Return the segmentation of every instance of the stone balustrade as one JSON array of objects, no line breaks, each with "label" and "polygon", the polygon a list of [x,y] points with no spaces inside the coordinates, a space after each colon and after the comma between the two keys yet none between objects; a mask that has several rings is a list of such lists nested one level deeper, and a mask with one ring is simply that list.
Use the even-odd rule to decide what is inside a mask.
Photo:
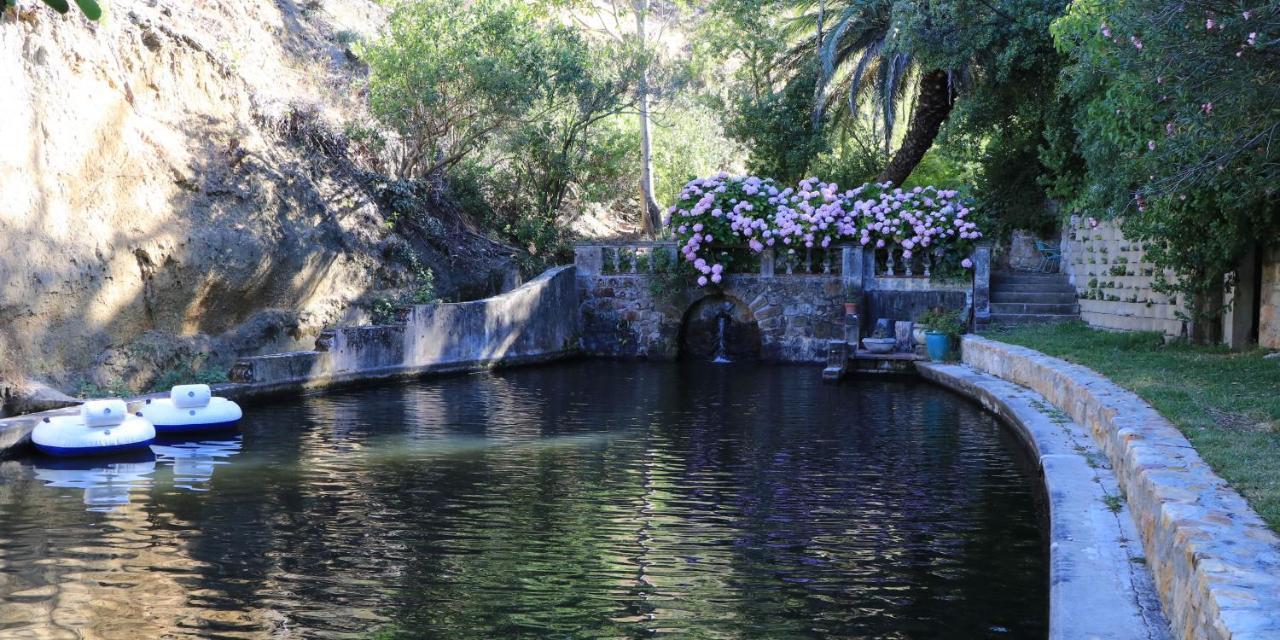
[{"label": "stone balustrade", "polygon": [[[726,248],[717,250],[728,253],[731,261],[725,275],[752,275],[764,279],[794,277],[838,278],[847,300],[853,300],[870,291],[926,292],[931,291],[966,291],[966,305],[971,308],[975,325],[984,326],[990,317],[990,276],[991,246],[979,245],[973,254],[974,276],[971,282],[937,282],[931,277],[936,258],[928,255],[918,255],[903,261],[900,251],[850,244],[841,244],[825,249],[781,249],[774,247],[757,253],[745,248]],[[670,241],[650,242],[608,242],[579,244],[575,249],[575,263],[580,278],[627,275],[638,276],[652,275],[677,265],[680,259],[678,243]]]}]

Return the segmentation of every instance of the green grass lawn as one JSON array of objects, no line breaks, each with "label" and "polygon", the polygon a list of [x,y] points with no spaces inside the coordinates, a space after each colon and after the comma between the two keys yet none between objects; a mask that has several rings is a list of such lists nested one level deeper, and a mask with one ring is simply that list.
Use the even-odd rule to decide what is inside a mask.
[{"label": "green grass lawn", "polygon": [[1280,359],[1264,359],[1265,351],[1235,352],[1215,347],[1195,347],[1180,343],[1166,345],[1158,333],[1113,333],[1091,329],[1081,323],[992,330],[986,337],[1028,347],[1091,368],[1139,395],[1179,427],[1208,463],[1248,500],[1274,530],[1280,531]]}]

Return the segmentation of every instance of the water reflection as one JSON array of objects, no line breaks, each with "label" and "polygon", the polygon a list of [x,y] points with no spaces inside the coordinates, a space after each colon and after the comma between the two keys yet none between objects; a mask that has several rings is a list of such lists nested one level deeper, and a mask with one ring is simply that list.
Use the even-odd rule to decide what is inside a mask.
[{"label": "water reflection", "polygon": [[152,481],[151,476],[156,469],[156,458],[149,450],[125,457],[99,458],[84,458],[80,459],[43,457],[37,458],[32,465],[35,477],[49,487],[78,490],[89,512],[109,512],[130,502],[132,494],[149,487]]},{"label": "water reflection", "polygon": [[218,466],[228,464],[231,458],[240,452],[242,445],[242,438],[238,435],[232,438],[219,440],[165,440],[150,447],[161,464],[171,465],[173,486],[194,491],[207,491],[209,482]]}]

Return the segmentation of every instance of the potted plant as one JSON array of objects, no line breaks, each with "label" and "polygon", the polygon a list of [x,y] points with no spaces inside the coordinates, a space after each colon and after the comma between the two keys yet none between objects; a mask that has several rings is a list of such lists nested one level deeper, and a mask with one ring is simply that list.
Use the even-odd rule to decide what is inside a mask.
[{"label": "potted plant", "polygon": [[844,312],[846,316],[852,315],[856,316],[859,312],[859,301],[861,297],[860,292],[853,286],[847,283],[843,286],[844,308]]},{"label": "potted plant", "polygon": [[949,311],[937,306],[919,317],[917,322],[925,327],[925,342],[930,360],[934,362],[940,362],[945,360],[954,343],[963,333],[964,324],[960,311]]}]

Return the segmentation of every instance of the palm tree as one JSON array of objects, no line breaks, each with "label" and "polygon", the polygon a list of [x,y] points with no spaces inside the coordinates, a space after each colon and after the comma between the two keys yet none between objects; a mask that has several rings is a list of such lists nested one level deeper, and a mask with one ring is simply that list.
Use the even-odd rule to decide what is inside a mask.
[{"label": "palm tree", "polygon": [[796,32],[813,35],[803,36],[789,55],[788,65],[796,69],[817,60],[818,78],[813,116],[816,129],[834,110],[845,110],[846,117],[858,117],[859,99],[870,98],[877,108],[883,131],[886,157],[890,153],[898,106],[914,94],[914,103],[905,136],[880,176],[879,181],[904,182],[932,145],[941,127],[954,109],[958,89],[956,81],[965,70],[942,68],[923,63],[929,56],[912,49],[921,39],[906,37],[894,9],[905,5],[898,0],[801,0],[796,4],[800,14],[792,26]]}]

